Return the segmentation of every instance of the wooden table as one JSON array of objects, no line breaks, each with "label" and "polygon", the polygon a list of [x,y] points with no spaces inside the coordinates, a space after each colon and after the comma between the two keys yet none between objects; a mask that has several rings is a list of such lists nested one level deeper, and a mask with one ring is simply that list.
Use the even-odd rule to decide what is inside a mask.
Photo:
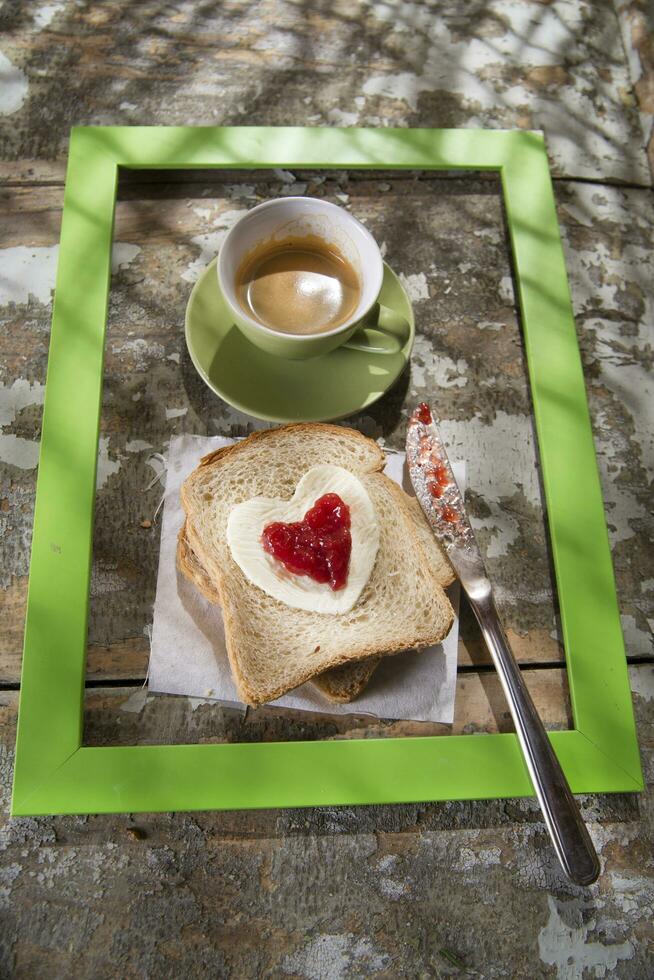
[{"label": "wooden table", "polygon": [[[457,4],[229,3],[212,5],[99,3],[87,8],[65,1],[8,9],[0,69],[9,82],[0,95],[3,185],[0,228],[0,516],[3,523],[0,664],[4,810],[8,809],[36,467],[68,131],[71,123],[141,123],[514,126],[546,129],[604,493],[646,777],[651,781],[654,570],[651,517],[654,464],[651,369],[654,208],[643,126],[651,125],[645,20],[638,4],[555,5],[492,3],[467,19]],[[139,173],[121,181],[117,211],[98,475],[85,723],[88,744],[317,738],[512,730],[507,708],[471,615],[463,608],[455,721],[451,728],[350,717],[335,719],[263,708],[242,715],[190,699],[147,696],[145,685],[158,553],[156,458],[175,433],[243,435],[264,425],[218,401],[196,376],[183,343],[183,315],[192,283],[236,218],[258,201],[286,193],[308,193],[342,204],[367,223],[414,299],[418,333],[410,371],[378,405],[345,423],[401,448],[408,411],[422,397],[434,403],[453,451],[468,461],[469,502],[513,646],[548,728],[569,726],[569,702],[552,583],[527,382],[498,182],[492,177],[379,173]],[[533,801],[245,813],[20,819],[2,818],[4,928],[0,974],[22,976],[209,975],[326,977],[475,975],[518,976],[646,975],[652,940],[652,787],[645,796],[586,797],[581,804],[602,859],[603,877],[586,891],[564,883]]]}]

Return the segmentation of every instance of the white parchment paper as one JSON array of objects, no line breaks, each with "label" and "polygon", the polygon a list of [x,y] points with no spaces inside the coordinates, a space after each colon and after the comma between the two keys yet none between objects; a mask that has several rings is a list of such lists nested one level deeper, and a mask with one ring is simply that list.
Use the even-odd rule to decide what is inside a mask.
[{"label": "white parchment paper", "polygon": [[[178,571],[176,565],[177,535],[184,519],[179,490],[184,479],[198,464],[200,457],[234,441],[223,437],[203,437],[184,435],[172,438],[168,458],[158,574],[154,613],[149,678],[149,691],[216,700],[233,705],[239,703],[227,658],[221,608],[208,602]],[[458,617],[443,644],[418,652],[411,652],[384,658],[361,696],[350,704],[330,704],[309,682],[275,701],[273,705],[329,714],[367,713],[386,718],[451,723],[453,719],[456,678]],[[392,453],[387,456],[386,473],[407,490],[410,486],[404,464],[404,453]],[[454,466],[456,480],[463,489],[466,465],[457,462]],[[458,587],[455,583],[448,592],[454,608],[458,611]]]}]

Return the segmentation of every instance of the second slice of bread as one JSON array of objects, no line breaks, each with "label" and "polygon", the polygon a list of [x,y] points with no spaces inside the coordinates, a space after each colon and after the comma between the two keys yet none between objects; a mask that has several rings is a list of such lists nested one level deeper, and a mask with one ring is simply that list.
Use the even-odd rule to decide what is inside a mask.
[{"label": "second slice of bread", "polygon": [[[218,596],[223,610],[228,654],[241,699],[252,705],[269,701],[330,668],[441,641],[454,619],[450,605],[420,545],[419,533],[405,514],[405,493],[380,472],[385,458],[377,445],[354,431],[335,426],[305,424],[257,433],[234,447],[210,455],[185,481],[181,494],[187,518],[185,538],[198,563],[196,581],[202,568]],[[371,576],[356,606],[348,613],[335,615],[315,613],[289,607],[252,585],[232,558],[226,539],[227,518],[234,504],[261,495],[290,499],[300,478],[311,466],[327,462],[343,466],[358,476],[372,500],[380,526],[380,547]]]}]

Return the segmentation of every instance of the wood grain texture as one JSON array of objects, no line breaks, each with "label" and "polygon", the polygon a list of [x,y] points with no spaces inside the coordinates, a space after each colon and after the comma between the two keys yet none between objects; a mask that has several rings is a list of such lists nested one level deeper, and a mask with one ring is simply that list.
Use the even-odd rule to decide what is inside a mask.
[{"label": "wood grain texture", "polygon": [[77,124],[191,124],[469,126],[544,129],[553,168],[561,176],[650,182],[642,128],[615,8],[611,2],[553,4],[499,0],[473,6],[464,17],[456,0],[424,3],[309,3],[304,0],[260,0],[254,3],[129,3],[125,0],[107,0],[88,6],[65,0],[54,5],[5,3],[3,13],[5,70],[12,83],[0,124],[4,160],[58,161],[65,157],[69,128]]},{"label": "wood grain texture", "polygon": [[[261,124],[527,127],[545,130],[570,278],[628,654],[651,659],[654,598],[651,340],[654,222],[647,154],[652,154],[652,21],[644,0],[471,3],[281,0],[129,3],[123,0],[4,0],[0,22],[0,684],[18,684],[40,424],[69,128],[78,124]],[[654,667],[642,661],[630,673],[648,794],[586,798],[580,801],[603,864],[599,883],[582,893],[562,880],[534,802],[522,800],[251,812],[17,819],[7,817],[18,692],[0,689],[0,975],[162,978],[193,976],[379,978],[474,975],[486,977],[649,977],[653,945],[651,852]],[[566,727],[569,711],[531,428],[531,414],[498,186],[494,178],[398,174],[214,174],[125,173],[119,191],[101,436],[87,679],[102,686],[87,690],[85,733],[98,744],[231,738],[333,738],[421,734],[426,726],[278,713],[268,708],[242,716],[183,698],[148,698],[143,690],[158,551],[158,527],[148,528],[161,494],[150,455],[180,431],[244,435],[259,424],[219,404],[196,377],[184,350],[181,325],[191,283],[217,249],[232,220],[259,200],[289,192],[326,196],[365,219],[413,294],[419,333],[410,374],[373,410],[349,421],[368,434],[401,446],[407,407],[424,397],[435,400],[453,444],[471,463],[469,499],[516,653],[525,663],[554,665],[524,672],[549,727]],[[470,615],[463,610],[455,731],[481,732],[507,728],[507,712]]]},{"label": "wood grain texture", "polygon": [[[328,715],[264,706],[244,712],[220,706],[208,700],[149,694],[143,686],[134,686],[88,689],[85,700],[84,745],[141,745],[148,744],[296,740],[367,737],[394,737],[505,732],[513,730],[507,705],[495,674],[472,672],[458,675],[454,722],[452,726],[425,722],[380,720],[353,712],[349,715]],[[571,726],[565,670],[551,668],[525,670],[524,677],[534,700],[538,702],[545,725],[550,730],[565,730]],[[6,692],[2,696],[3,725],[10,744],[17,706],[17,692]]]}]

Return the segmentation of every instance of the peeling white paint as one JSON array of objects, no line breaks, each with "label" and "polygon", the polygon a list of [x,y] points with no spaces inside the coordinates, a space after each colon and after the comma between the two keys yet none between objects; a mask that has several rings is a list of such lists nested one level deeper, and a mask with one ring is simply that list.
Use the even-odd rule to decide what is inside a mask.
[{"label": "peeling white paint", "polygon": [[488,241],[493,244],[500,244],[503,240],[503,233],[497,228],[486,228],[484,229],[477,229],[473,231],[473,235],[478,238]]},{"label": "peeling white paint", "polygon": [[18,413],[30,405],[42,405],[44,398],[45,386],[38,382],[31,383],[25,379],[16,379],[10,387],[0,382],[0,426],[5,426],[14,422]]},{"label": "peeling white paint", "polygon": [[[492,538],[485,550],[487,558],[495,558],[507,555],[510,547],[518,537],[519,529],[517,521],[506,520],[504,508],[500,505],[493,502],[489,504],[490,514],[482,519],[470,515],[470,521],[475,530],[485,529],[492,531]],[[539,594],[541,600],[546,600],[548,596],[547,592]],[[533,602],[536,597],[534,593],[530,592],[530,597]],[[525,598],[527,593],[522,592],[520,597]],[[510,602],[511,596],[506,597]]]},{"label": "peeling white paint", "polygon": [[125,448],[126,451],[132,453],[139,453],[153,448],[151,444],[141,439],[135,439],[137,440],[132,440],[126,443]]},{"label": "peeling white paint", "polygon": [[349,127],[357,125],[359,118],[359,112],[348,112],[336,107],[328,109],[327,116],[328,121],[342,127]]},{"label": "peeling white paint", "polygon": [[376,865],[380,873],[386,873],[392,870],[398,862],[399,858],[397,854],[388,854],[381,857]]},{"label": "peeling white paint", "polygon": [[409,297],[412,302],[420,301],[425,299],[429,299],[430,295],[429,288],[425,274],[421,272],[420,273],[410,274],[406,275],[402,273],[399,274],[399,278]]},{"label": "peeling white paint", "polygon": [[[561,904],[549,894],[547,898],[550,914],[548,924],[539,932],[538,941],[540,957],[543,962],[556,967],[558,980],[584,980],[585,971],[593,969],[595,977],[601,978],[614,969],[619,961],[633,957],[634,947],[630,941],[605,945],[599,942],[588,942],[588,935],[595,928],[596,922],[592,916],[585,923],[581,914],[584,904],[580,899]],[[579,926],[569,927],[561,916],[559,910],[564,908],[579,922]]]},{"label": "peeling white paint", "polygon": [[132,111],[138,108],[136,104],[126,101],[122,101],[119,106],[119,109],[123,111]]},{"label": "peeling white paint", "polygon": [[46,305],[50,303],[51,293],[54,288],[58,253],[58,245],[52,246],[17,246],[0,250],[0,307],[10,303],[21,304],[28,303],[31,295],[40,303]]},{"label": "peeling white paint", "polygon": [[183,407],[181,408],[166,408],[165,412],[167,421],[181,417],[182,417],[188,413],[188,407]]},{"label": "peeling white paint", "polygon": [[[31,384],[26,379],[16,379],[10,387],[0,383],[0,425],[3,429],[14,422],[18,413],[28,406],[43,403],[45,387],[38,382]],[[9,433],[1,432],[0,437],[0,460],[5,463],[23,469],[33,469],[38,465],[40,442],[28,439]]]},{"label": "peeling white paint", "polygon": [[508,305],[514,306],[515,302],[515,299],[512,276],[503,276],[498,287],[498,292],[501,300]]},{"label": "peeling white paint", "polygon": [[346,934],[325,934],[316,936],[299,949],[286,956],[282,964],[282,970],[287,974],[298,974],[305,980],[347,980],[353,973],[370,975],[387,967],[391,958],[385,953],[379,953],[368,938],[356,938],[351,932]]},{"label": "peeling white paint", "polygon": [[621,912],[628,916],[634,913],[640,918],[647,909],[651,910],[651,876],[639,875],[635,873],[612,871],[608,871],[613,889],[614,900]]},{"label": "peeling white paint", "polygon": [[477,866],[488,867],[492,865],[499,865],[501,862],[501,851],[499,847],[494,847],[483,849],[476,851],[469,847],[461,847],[459,854],[459,858],[456,866],[459,870],[468,871]]},{"label": "peeling white paint", "polygon": [[112,247],[111,270],[113,274],[122,269],[127,268],[141,251],[141,247],[130,243],[116,242]]},{"label": "peeling white paint", "polygon": [[639,363],[627,355],[623,357],[602,356],[599,360],[601,375],[607,387],[630,413],[634,429],[633,438],[638,445],[640,462],[650,480],[654,479],[654,377],[649,367],[644,363]]},{"label": "peeling white paint", "polygon": [[175,363],[178,364],[180,363],[180,355],[178,352],[174,352],[170,354],[169,354],[166,359]]},{"label": "peeling white paint", "polygon": [[602,480],[602,486],[609,536],[612,546],[634,536],[635,532],[631,522],[647,520],[649,516],[647,509],[636,497],[631,486],[616,479],[625,464],[624,458],[628,448],[628,441],[625,433],[617,430],[607,419],[605,412],[598,411],[595,417],[594,434],[598,463]]},{"label": "peeling white paint", "polygon": [[[9,911],[12,898],[12,891],[14,883],[19,877],[23,870],[23,866],[15,862],[9,864],[5,864],[0,870],[0,908],[6,916]],[[2,850],[4,850],[10,845],[3,841]]]},{"label": "peeling white paint", "polygon": [[109,479],[109,478],[120,470],[121,464],[120,459],[111,459],[109,456],[109,436],[101,436],[99,440],[96,485],[97,490],[101,489]]},{"label": "peeling white paint", "polygon": [[248,184],[229,184],[225,186],[225,192],[229,197],[246,198],[256,198],[256,189],[254,185]]},{"label": "peeling white paint", "polygon": [[628,667],[629,672],[630,682],[632,692],[638,695],[647,701],[654,699],[654,666],[647,664],[641,665],[632,665]]},{"label": "peeling white paint", "polygon": [[[510,25],[504,34],[493,37],[491,42],[473,37],[458,41],[450,31],[444,19],[434,17],[424,4],[403,2],[398,9],[367,0],[375,17],[386,21],[385,10],[392,10],[394,29],[417,31],[428,37],[429,44],[421,73],[407,72],[371,75],[362,88],[365,94],[383,96],[404,101],[415,111],[418,106],[418,98],[424,92],[446,91],[455,93],[476,107],[486,109],[508,104],[528,102],[525,90],[518,86],[501,92],[501,72],[482,79],[484,68],[510,63],[544,65],[558,63],[560,46],[570,39],[570,33],[561,16],[547,13],[542,16],[540,24],[534,22],[531,9],[521,12],[518,5],[510,2],[497,2],[493,4],[495,14]],[[526,18],[527,22],[522,28],[515,25]],[[540,44],[536,40],[546,36],[546,43]]]},{"label": "peeling white paint", "polygon": [[[449,30],[447,16],[434,16],[431,8],[419,2],[380,3],[376,0],[365,0],[374,18],[385,23],[391,22],[393,33],[412,32],[420,39],[424,54],[418,57],[418,71],[371,72],[361,89],[366,95],[403,102],[415,112],[422,94],[443,92],[458,97],[467,114],[467,126],[517,125],[527,115],[531,128],[548,132],[548,151],[562,171],[572,176],[620,176],[649,183],[646,157],[641,144],[625,155],[623,148],[634,145],[632,121],[619,97],[620,90],[632,90],[618,31],[611,29],[608,17],[604,31],[599,23],[590,43],[586,38],[588,23],[581,17],[578,4],[535,5],[507,0],[494,0],[484,8],[486,15],[505,28],[489,37],[473,37]],[[611,80],[588,75],[587,64],[591,42],[611,65]],[[531,68],[558,67],[566,64],[564,79],[534,86],[527,76]],[[578,53],[571,63],[567,55],[571,49]],[[583,139],[578,137],[583,120]]]},{"label": "peeling white paint", "polygon": [[363,86],[363,92],[368,96],[380,96],[391,99],[403,101],[413,110],[417,110],[419,95],[425,91],[434,91],[434,84],[432,80],[418,76],[412,72],[400,72],[400,73],[377,75],[371,75]]},{"label": "peeling white paint", "polygon": [[504,322],[488,321],[480,321],[477,323],[477,327],[482,330],[499,331],[504,327]]},{"label": "peeling white paint", "polygon": [[[43,305],[49,304],[55,284],[59,246],[17,246],[0,250],[0,306],[11,303],[20,304],[28,303],[31,296]],[[140,247],[132,244],[117,242],[112,247],[112,273],[127,267],[141,251]]]},{"label": "peeling white paint", "polygon": [[12,63],[4,54],[0,51],[0,115],[10,115],[18,111],[23,104],[28,92],[28,82],[27,77],[23,71]]},{"label": "peeling white paint", "polygon": [[[649,325],[654,321],[654,298],[651,292],[651,283],[654,272],[654,258],[651,249],[627,240],[623,242],[617,255],[602,241],[597,241],[591,249],[570,249],[565,228],[562,235],[568,259],[568,265],[575,313],[595,313],[601,326],[609,331],[609,339],[617,328],[613,322],[605,325],[601,315],[606,312],[622,314],[623,301],[629,286],[631,291],[637,290],[643,303],[643,321]],[[630,339],[633,345],[641,349],[648,343],[648,331],[640,328],[637,336]]]},{"label": "peeling white paint", "polygon": [[654,651],[654,646],[651,632],[646,632],[638,627],[635,617],[631,615],[625,614],[621,616],[621,621],[627,655],[632,656],[646,656],[651,655]]},{"label": "peeling white paint", "polygon": [[197,708],[205,704],[209,704],[213,703],[211,699],[200,697],[193,697],[189,696],[186,698],[193,713],[197,710]]},{"label": "peeling white paint", "polygon": [[215,219],[216,231],[194,236],[191,240],[194,244],[200,247],[200,254],[181,274],[182,279],[189,282],[195,282],[209,263],[215,258],[229,229],[233,226],[240,217],[247,213],[247,209],[236,209],[225,212]]},{"label": "peeling white paint", "polygon": [[468,363],[463,359],[454,360],[446,356],[439,356],[430,373],[436,384],[443,388],[464,387],[468,384],[468,380],[467,375],[469,367]]},{"label": "peeling white paint", "polygon": [[397,901],[406,895],[409,889],[406,883],[396,881],[388,877],[380,877],[379,882],[379,887],[382,894],[393,901]]},{"label": "peeling white paint", "polygon": [[268,27],[265,33],[255,42],[251,44],[251,49],[257,51],[272,51],[275,57],[276,68],[291,68],[297,59],[301,59],[303,55],[302,45],[303,41],[302,37],[293,31],[282,30]]},{"label": "peeling white paint", "polygon": [[57,1],[40,7],[34,12],[34,24],[37,30],[42,30],[49,26],[57,13],[64,9],[65,5],[64,0],[55,0]]},{"label": "peeling white paint", "polygon": [[120,705],[120,710],[124,712],[135,713],[140,714],[143,709],[144,708],[148,698],[148,691],[146,687],[144,687],[133,693],[125,702]]},{"label": "peeling white paint", "polygon": [[415,337],[414,354],[411,365],[411,374],[412,392],[434,385],[446,388],[463,387],[468,383],[467,374],[469,366],[464,359],[454,360],[444,355],[433,358],[430,341],[421,335]]},{"label": "peeling white paint", "polygon": [[399,860],[398,855],[392,855],[388,854],[381,858],[377,864],[377,868],[379,875],[379,887],[381,892],[391,900],[396,901],[405,896],[409,890],[408,886],[406,882],[396,880],[390,876],[394,870]]},{"label": "peeling white paint", "polygon": [[519,537],[520,521],[505,505],[505,500],[520,492],[531,506],[540,510],[542,506],[536,466],[536,455],[531,417],[524,415],[512,415],[499,411],[489,426],[477,418],[464,421],[438,420],[448,452],[452,458],[466,459],[468,466],[466,482],[470,489],[483,498],[490,511],[488,517],[471,519],[475,529],[485,529],[491,532],[492,537],[485,551],[489,559],[506,555],[510,546]]},{"label": "peeling white paint", "polygon": [[291,186],[284,186],[280,192],[280,196],[301,196],[305,194],[307,189],[307,183],[301,182],[297,182]]},{"label": "peeling white paint", "polygon": [[287,170],[277,168],[272,171],[277,178],[286,184],[293,184],[296,180],[295,175],[291,172]]},{"label": "peeling white paint", "polygon": [[158,359],[163,359],[165,355],[165,349],[162,344],[139,337],[131,340],[125,340],[121,343],[116,345],[112,345],[112,352],[115,354],[125,354],[133,359],[133,370],[140,372],[144,372],[150,369],[152,361]]},{"label": "peeling white paint", "polygon": [[33,469],[38,465],[39,453],[39,443],[11,434],[1,433],[0,438],[0,460],[5,463],[23,469]]}]

